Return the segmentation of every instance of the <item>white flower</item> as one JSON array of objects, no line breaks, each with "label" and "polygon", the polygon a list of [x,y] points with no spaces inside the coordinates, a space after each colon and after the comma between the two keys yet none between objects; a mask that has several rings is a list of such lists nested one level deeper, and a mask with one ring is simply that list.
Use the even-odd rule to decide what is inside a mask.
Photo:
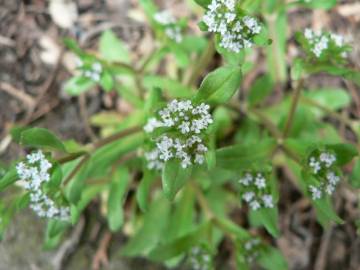
[{"label": "white flower", "polygon": [[[99,82],[101,78],[101,76],[103,69],[102,64],[99,62],[95,62],[91,65],[90,69],[83,70],[82,76],[89,78],[94,81],[97,82]],[[83,67],[83,66],[84,65],[80,66]]]},{"label": "white flower", "polygon": [[248,186],[253,180],[253,178],[251,174],[247,173],[246,173],[244,177],[239,180],[239,184],[240,183],[245,186]]},{"label": "white flower", "polygon": [[266,186],[266,181],[264,177],[260,174],[258,174],[255,180],[255,185],[260,189],[264,189]]},{"label": "white flower", "polygon": [[169,11],[165,10],[160,12],[159,12],[154,15],[154,20],[165,27],[165,32],[166,36],[178,43],[182,41],[182,36],[180,27],[176,24],[176,20]]},{"label": "white flower", "polygon": [[326,177],[328,181],[331,185],[335,185],[340,181],[340,177],[338,176],[333,172],[328,172],[326,176]]},{"label": "white flower", "polygon": [[173,131],[168,134],[170,135],[164,134],[156,139],[156,146],[157,152],[151,151],[145,154],[145,159],[150,163],[147,167],[157,169],[162,167],[165,161],[175,158],[180,160],[182,168],[186,168],[193,164],[203,164],[205,159],[204,155],[208,150],[201,137],[203,132],[205,131],[212,122],[212,118],[209,112],[210,106],[204,103],[197,106],[193,105],[190,100],[180,101],[175,99],[167,104],[167,106],[158,112],[158,117],[150,118],[144,128],[145,132],[149,133],[153,132],[156,128],[163,127],[173,128],[176,132]]},{"label": "white flower", "polygon": [[158,12],[154,15],[154,19],[159,23],[163,25],[171,24],[176,23],[176,21],[175,19],[169,11],[165,10]]},{"label": "white flower", "polygon": [[313,31],[311,29],[307,28],[306,28],[304,32],[304,35],[306,39],[311,40],[313,37]]},{"label": "white flower", "polygon": [[337,34],[331,33],[331,36],[330,34],[331,39],[335,42],[336,46],[340,47],[344,46],[345,40],[343,36]]},{"label": "white flower", "polygon": [[30,208],[34,210],[39,217],[55,218],[65,220],[69,218],[69,208],[57,208],[54,202],[46,194],[42,189],[42,185],[50,180],[50,175],[49,171],[52,167],[52,164],[46,158],[44,154],[40,151],[33,153],[26,156],[27,163],[23,162],[19,162],[16,167],[17,173],[20,179],[20,183],[24,188],[30,192]]},{"label": "white flower", "polygon": [[261,207],[260,203],[256,200],[254,200],[249,203],[251,204],[249,204],[252,210],[256,210],[260,208]]},{"label": "white flower", "polygon": [[336,160],[336,159],[335,155],[328,153],[325,152],[320,154],[319,158],[321,162],[325,163],[325,165],[328,169]]},{"label": "white flower", "polygon": [[316,175],[321,169],[321,167],[320,162],[316,161],[315,157],[311,157],[310,160],[309,165],[313,170],[313,171]]},{"label": "white flower", "polygon": [[265,207],[269,208],[273,208],[274,207],[272,195],[266,194],[262,196],[263,204],[264,202]]},{"label": "white flower", "polygon": [[261,27],[256,19],[250,16],[246,16],[242,17],[235,12],[237,12],[235,8],[236,2],[235,0],[212,0],[208,7],[208,9],[203,18],[203,22],[207,25],[209,32],[218,33],[220,36],[220,46],[230,51],[237,52],[244,48],[249,48],[253,45],[252,40],[253,36],[260,33]]},{"label": "white flower", "polygon": [[311,186],[310,184],[309,189],[312,195],[312,199],[315,200],[320,199],[322,197],[322,193],[321,189],[318,188],[312,185]]},{"label": "white flower", "polygon": [[101,73],[102,71],[102,67],[101,63],[97,62],[96,62],[92,64],[92,69],[94,72]]},{"label": "white flower", "polygon": [[150,133],[154,131],[155,129],[163,126],[163,124],[160,120],[159,122],[156,118],[150,118],[147,123],[144,127],[144,131],[148,133]]},{"label": "white flower", "polygon": [[245,193],[244,193],[242,197],[246,202],[250,202],[255,196],[254,192],[247,192]]},{"label": "white flower", "polygon": [[304,36],[307,40],[310,46],[310,50],[313,52],[316,57],[320,57],[324,51],[328,49],[331,42],[336,46],[340,48],[344,46],[345,44],[345,40],[343,36],[332,33],[327,33],[320,31],[314,31],[308,28],[306,28],[304,32]]}]

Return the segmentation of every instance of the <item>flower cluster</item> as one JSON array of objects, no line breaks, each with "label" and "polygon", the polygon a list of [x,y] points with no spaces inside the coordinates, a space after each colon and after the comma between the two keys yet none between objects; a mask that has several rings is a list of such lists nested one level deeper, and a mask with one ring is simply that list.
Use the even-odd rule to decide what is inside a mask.
[{"label": "flower cluster", "polygon": [[181,42],[182,40],[181,28],[177,25],[177,21],[176,20],[169,11],[165,10],[160,12],[159,12],[154,15],[154,20],[164,27],[166,36],[177,43]]},{"label": "flower cluster", "polygon": [[89,67],[84,64],[84,62],[79,59],[77,59],[77,68],[81,70],[83,76],[92,80],[95,82],[99,82],[101,78],[101,75],[103,71],[103,68],[101,63],[97,62],[92,63]]},{"label": "flower cluster", "polygon": [[252,210],[257,210],[262,207],[269,208],[273,208],[274,206],[273,198],[270,192],[270,188],[265,177],[262,173],[253,173],[247,172],[239,181],[241,188],[241,198],[249,205]]},{"label": "flower cluster", "polygon": [[161,169],[165,161],[175,158],[181,160],[181,165],[184,169],[193,164],[202,164],[205,160],[204,155],[208,149],[202,139],[204,132],[213,121],[209,112],[210,106],[203,103],[199,105],[193,105],[190,100],[183,101],[173,100],[163,109],[159,111],[157,117],[150,118],[144,128],[145,132],[151,133],[158,128],[165,128],[170,131],[162,134],[155,139],[155,149],[144,154],[147,160],[149,169]]},{"label": "flower cluster", "polygon": [[205,249],[201,247],[197,246],[193,248],[192,249],[190,253],[190,263],[192,267],[191,269],[196,270],[208,270],[213,269],[212,266],[212,257],[210,253]]},{"label": "flower cluster", "polygon": [[49,171],[52,167],[52,165],[46,158],[44,154],[40,151],[27,155],[26,161],[18,163],[16,167],[17,173],[19,177],[24,188],[29,191],[30,195],[30,206],[34,212],[36,212],[38,216],[43,217],[50,218],[54,218],[63,220],[67,220],[69,217],[69,208],[63,207],[58,207],[54,201],[46,195],[46,194],[43,190],[43,184],[50,181],[50,175]]},{"label": "flower cluster", "polygon": [[220,34],[220,46],[228,50],[238,53],[241,49],[253,47],[253,37],[261,32],[261,27],[257,20],[250,16],[243,16],[239,14],[236,9],[236,0],[212,0],[211,4],[208,7],[208,9],[203,18],[203,22],[207,25],[209,32]]},{"label": "flower cluster", "polygon": [[[339,48],[341,48],[345,46],[345,40],[343,36],[337,34],[318,31],[315,31],[311,29],[307,28],[306,28],[304,32],[304,36],[308,43],[310,47],[311,52],[318,58],[322,55],[324,51],[328,50],[331,46]],[[341,55],[346,58],[346,53],[345,52]]]},{"label": "flower cluster", "polygon": [[308,164],[312,171],[314,175],[321,179],[322,181],[316,185],[309,185],[309,190],[312,196],[312,200],[320,199],[324,193],[331,195],[335,190],[336,186],[340,180],[340,176],[336,172],[334,167],[336,160],[336,156],[332,153],[325,151],[315,155],[314,153],[309,159]]},{"label": "flower cluster", "polygon": [[248,263],[251,263],[258,257],[259,253],[259,249],[261,248],[262,244],[260,239],[258,238],[251,238],[244,243],[244,247],[246,256],[246,259]]}]

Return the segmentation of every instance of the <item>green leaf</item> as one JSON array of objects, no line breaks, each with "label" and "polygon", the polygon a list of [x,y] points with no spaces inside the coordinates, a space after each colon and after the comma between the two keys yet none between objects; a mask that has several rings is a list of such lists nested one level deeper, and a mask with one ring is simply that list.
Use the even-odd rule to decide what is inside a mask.
[{"label": "green leaf", "polygon": [[337,4],[337,0],[313,0],[311,1],[303,1],[303,5],[309,8],[316,9],[329,9],[333,7]]},{"label": "green leaf", "polygon": [[92,163],[97,165],[95,166],[91,166],[89,173],[89,175],[95,176],[95,175],[99,176],[103,176],[103,175],[111,164],[117,160],[118,160],[124,155],[132,151],[134,151],[143,144],[144,137],[144,133],[135,133],[137,134],[130,135],[122,139],[113,142],[97,150],[92,156]]},{"label": "green leaf", "polygon": [[10,133],[13,140],[14,141],[19,144],[20,144],[21,138],[21,133],[26,130],[30,129],[32,127],[22,126],[16,126],[12,128],[11,127]]},{"label": "green leaf", "polygon": [[233,234],[239,239],[248,239],[250,236],[249,232],[238,225],[229,219],[227,218],[217,218],[217,222],[218,226],[228,233]]},{"label": "green leaf", "polygon": [[160,245],[152,250],[149,254],[150,259],[157,261],[163,261],[168,260],[188,251],[192,248],[200,243],[204,240],[208,234],[211,227],[210,223],[205,223],[198,228],[192,232],[169,243]]},{"label": "green leaf", "polygon": [[84,157],[80,159],[79,158],[78,165],[80,162],[84,162],[81,167],[81,168],[70,182],[66,190],[66,194],[68,199],[71,203],[76,204],[81,198],[84,186],[85,186],[85,181],[88,177],[90,174],[90,170],[92,166],[92,160],[88,159],[84,161]]},{"label": "green leaf", "polygon": [[[317,102],[321,105],[329,109],[333,110],[337,110],[346,107],[350,104],[351,100],[351,98],[347,91],[343,89],[333,88],[325,88],[323,89],[311,90],[304,93],[305,96]],[[316,108],[312,108],[312,111],[316,113],[317,115],[321,115],[322,113],[323,112]]]},{"label": "green leaf", "polygon": [[81,199],[78,201],[76,205],[71,205],[71,222],[74,226],[77,223],[81,213],[93,199],[107,187],[107,185],[103,184],[105,185],[95,185],[89,186],[84,188],[81,195]]},{"label": "green leaf", "polygon": [[148,211],[149,199],[149,194],[152,183],[156,180],[156,176],[150,171],[145,169],[143,177],[137,189],[136,194],[137,203],[138,203],[140,209],[144,212]]},{"label": "green leaf", "polygon": [[126,63],[130,63],[130,58],[128,50],[123,42],[117,38],[115,34],[110,30],[107,30],[101,35],[99,43],[99,50],[103,59],[110,61],[117,61]]},{"label": "green leaf", "polygon": [[287,270],[288,268],[288,264],[281,252],[278,249],[268,246],[263,250],[260,250],[260,254],[258,259],[257,260],[257,261],[260,265],[266,269],[271,270]]},{"label": "green leaf", "polygon": [[1,178],[0,183],[0,192],[2,191],[10,185],[17,181],[18,179],[18,177],[17,172],[15,167],[13,167]]},{"label": "green leaf", "polygon": [[351,174],[349,178],[349,181],[352,186],[352,187],[356,188],[360,188],[360,161],[359,157],[356,161]]},{"label": "green leaf", "polygon": [[157,8],[153,1],[154,0],[139,0],[139,3],[142,8],[145,12],[148,18],[153,19],[154,14],[157,12]]},{"label": "green leaf", "polygon": [[85,77],[79,76],[75,76],[70,79],[65,83],[64,88],[66,93],[72,96],[77,96],[91,89],[95,84],[91,79]]},{"label": "green leaf", "polygon": [[170,217],[170,219],[167,232],[166,233],[167,236],[165,242],[169,242],[175,239],[183,236],[193,229],[194,224],[195,212],[195,198],[194,189],[189,186],[187,186],[181,194],[181,198],[177,201]]},{"label": "green leaf", "polygon": [[219,68],[212,72],[207,75],[203,81],[198,92],[194,98],[194,102],[205,102],[224,103],[228,101],[234,94],[239,88],[242,80],[242,76],[241,67],[232,66],[230,67],[223,67]]},{"label": "green leaf", "polygon": [[250,218],[251,222],[255,225],[260,225],[264,226],[269,233],[274,237],[278,237],[280,233],[278,226],[278,212],[277,208],[273,207],[275,208],[261,208],[255,211],[250,211]]},{"label": "green leaf", "polygon": [[250,105],[250,106],[254,106],[260,103],[270,94],[273,89],[274,85],[270,76],[266,74],[260,77],[253,83],[251,89],[250,87],[250,92],[248,97],[248,101]]},{"label": "green leaf", "polygon": [[52,150],[56,150],[64,152],[66,152],[66,149],[64,145],[59,138],[52,133],[48,130],[43,128],[32,128],[22,132],[21,135],[20,143],[25,146],[28,146],[40,148],[44,148]]},{"label": "green leaf", "polygon": [[191,174],[191,168],[185,168],[187,169],[182,168],[180,162],[177,160],[170,160],[166,162],[162,172],[162,182],[163,190],[165,195],[168,199],[173,200],[178,191],[183,187],[189,178]]},{"label": "green leaf", "polygon": [[59,187],[61,183],[63,178],[63,174],[61,168],[61,167],[58,163],[54,163],[53,166],[50,180],[47,185],[52,188],[57,188]]},{"label": "green leaf", "polygon": [[206,9],[207,9],[207,7],[211,4],[211,0],[195,0],[196,3]]},{"label": "green leaf", "polygon": [[46,233],[50,239],[51,238],[55,237],[58,234],[63,232],[65,229],[69,227],[69,223],[64,221],[56,220],[49,220],[47,228]]},{"label": "green leaf", "polygon": [[216,152],[216,157],[217,167],[226,169],[235,170],[242,171],[240,170],[248,169],[258,164],[263,164],[268,160],[269,156],[272,152],[276,146],[275,140],[271,139],[266,139],[257,143],[249,144],[238,144],[218,149]]},{"label": "green leaf", "polygon": [[164,237],[163,233],[166,226],[168,222],[170,210],[170,203],[165,197],[160,197],[151,204],[149,211],[146,212],[144,216],[142,225],[140,229],[130,239],[123,248],[121,252],[122,255],[131,257],[135,256],[144,255],[148,254],[157,244]]},{"label": "green leaf", "polygon": [[326,145],[327,148],[332,150],[335,152],[336,156],[336,164],[339,164],[337,165],[342,166],[350,162],[354,157],[358,155],[358,152],[355,146],[351,144],[333,144],[329,145]]},{"label": "green leaf", "polygon": [[114,232],[120,229],[123,224],[124,220],[123,213],[123,206],[122,206],[125,194],[127,189],[130,182],[130,178],[129,173],[126,167],[118,167],[115,172],[112,178],[112,181],[110,185],[110,191],[108,199],[108,210],[107,217],[109,225],[110,230]]},{"label": "green leaf", "polygon": [[113,89],[114,85],[114,81],[112,76],[109,72],[105,71],[104,71],[101,76],[100,80],[100,84],[102,88],[106,91],[111,91]]},{"label": "green leaf", "polygon": [[65,38],[63,41],[66,47],[68,48],[77,54],[81,54],[82,52],[81,48],[78,45],[76,41],[76,40],[69,38]]},{"label": "green leaf", "polygon": [[69,223],[57,220],[49,220],[49,221],[46,228],[44,241],[43,248],[47,250],[52,249],[59,245],[60,242],[62,237],[66,231],[69,227]]},{"label": "green leaf", "polygon": [[329,195],[320,199],[314,200],[312,202],[317,212],[318,217],[319,221],[323,227],[327,227],[329,222],[333,221],[339,224],[343,224],[344,222],[337,214],[334,210],[331,203]]},{"label": "green leaf", "polygon": [[156,108],[161,101],[162,99],[161,93],[161,89],[156,87],[154,88],[152,88],[149,92],[149,94],[145,102],[144,110],[149,114],[153,113],[153,110],[156,109]]}]

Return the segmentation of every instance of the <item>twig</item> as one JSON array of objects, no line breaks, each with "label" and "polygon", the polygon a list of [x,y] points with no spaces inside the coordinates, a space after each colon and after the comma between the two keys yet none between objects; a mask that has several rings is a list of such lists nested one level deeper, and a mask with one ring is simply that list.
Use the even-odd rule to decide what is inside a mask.
[{"label": "twig", "polygon": [[103,236],[100,243],[98,250],[96,252],[92,262],[92,269],[95,270],[99,270],[102,265],[104,266],[108,266],[109,262],[107,252],[109,246],[111,241],[112,236],[111,232],[107,231],[106,231]]},{"label": "twig", "polygon": [[30,122],[33,117],[34,112],[36,108],[43,98],[52,85],[56,77],[58,71],[61,65],[61,60],[64,52],[64,48],[62,47],[58,58],[56,63],[55,68],[52,69],[51,73],[47,79],[43,84],[40,89],[39,93],[35,99],[34,103],[31,109],[28,114],[25,118],[24,122]]},{"label": "twig", "polygon": [[[349,80],[344,80],[345,83],[347,87],[350,91],[356,106],[356,115],[359,119],[360,117],[360,94],[358,90],[356,88],[353,83],[348,81]],[[360,7],[360,4],[359,5]]]},{"label": "twig", "polygon": [[54,270],[59,270],[63,269],[63,264],[66,258],[75,250],[77,245],[79,244],[81,236],[85,226],[85,220],[82,216],[72,233],[70,237],[65,241],[62,244],[52,259],[51,262],[54,268]]},{"label": "twig", "polygon": [[35,105],[35,100],[29,95],[24,92],[5,82],[0,82],[0,89],[12,96],[23,102],[23,103],[27,105],[28,109],[31,110]]}]

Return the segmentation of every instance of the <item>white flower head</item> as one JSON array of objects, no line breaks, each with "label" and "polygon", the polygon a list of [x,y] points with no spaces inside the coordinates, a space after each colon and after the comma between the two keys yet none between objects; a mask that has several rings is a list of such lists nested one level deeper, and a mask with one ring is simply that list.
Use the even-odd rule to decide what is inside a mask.
[{"label": "white flower head", "polygon": [[309,162],[309,166],[313,169],[314,174],[316,174],[321,170],[321,166],[319,161],[317,161],[315,157],[311,157]]},{"label": "white flower head", "polygon": [[262,196],[262,199],[265,207],[269,208],[273,208],[274,206],[273,202],[273,198],[272,195],[266,194]]},{"label": "white flower head", "polygon": [[242,197],[246,202],[249,202],[255,197],[255,193],[253,192],[248,192],[244,193]]},{"label": "white flower head", "polygon": [[203,18],[203,22],[207,25],[209,32],[220,34],[220,46],[230,51],[238,53],[242,49],[252,47],[253,43],[252,41],[253,37],[261,32],[261,26],[255,18],[250,16],[240,16],[236,10],[236,0],[212,0],[210,4],[208,5],[207,10]]},{"label": "white flower head", "polygon": [[174,158],[180,160],[182,168],[186,168],[194,164],[203,164],[205,160],[205,155],[208,149],[203,139],[206,130],[213,121],[209,112],[210,106],[204,103],[195,106],[190,100],[179,101],[175,99],[168,103],[166,107],[160,110],[156,116],[149,119],[144,128],[146,133],[151,133],[160,127],[171,128],[171,132],[160,135],[155,141],[157,151],[155,159],[154,150],[145,154],[145,158],[148,162],[148,168],[152,168],[156,169],[163,166],[159,166],[166,161]]},{"label": "white flower head", "polygon": [[177,25],[176,24],[177,22],[173,15],[168,11],[164,10],[159,12],[154,15],[154,20],[165,27],[165,31],[166,36],[177,43],[181,42],[183,38],[181,32],[181,28]]},{"label": "white flower head", "polygon": [[251,209],[254,210],[254,211],[260,209],[258,208],[262,208],[261,207],[260,203],[256,200],[252,200],[249,204]]},{"label": "white flower head", "polygon": [[57,207],[54,201],[48,197],[46,193],[43,191],[42,186],[44,183],[49,182],[51,178],[49,170],[52,168],[52,164],[45,156],[42,151],[38,151],[33,153],[26,156],[26,161],[17,163],[16,170],[19,177],[20,183],[25,189],[29,191],[30,195],[30,208],[37,213],[38,217],[54,218],[63,220],[67,220],[69,217],[69,208],[65,207]]},{"label": "white flower head", "polygon": [[270,193],[270,187],[266,178],[265,174],[257,172],[246,172],[243,176],[239,181],[241,188],[242,192],[241,199],[245,201],[249,205],[252,210],[256,210],[260,208],[274,208],[274,203],[272,195]]},{"label": "white flower head", "polygon": [[308,43],[310,47],[311,52],[318,58],[321,57],[324,52],[330,48],[331,44],[339,48],[341,48],[345,46],[345,38],[342,36],[337,34],[325,32],[323,32],[319,30],[315,31],[311,29],[307,28],[306,28],[304,32],[304,36]]},{"label": "white flower head", "polygon": [[255,181],[255,185],[256,185],[258,189],[264,189],[266,186],[266,181],[264,177],[260,174],[259,173],[256,177]]},{"label": "white flower head", "polygon": [[309,188],[310,192],[312,196],[312,199],[315,200],[320,199],[322,197],[322,193],[321,189],[312,185],[310,185]]},{"label": "white flower head", "polygon": [[91,64],[90,69],[89,67],[85,68],[83,63],[82,66],[79,68],[82,68],[82,75],[85,77],[90,79],[95,82],[99,82],[100,81],[103,70],[102,64],[99,62],[95,62]]}]

